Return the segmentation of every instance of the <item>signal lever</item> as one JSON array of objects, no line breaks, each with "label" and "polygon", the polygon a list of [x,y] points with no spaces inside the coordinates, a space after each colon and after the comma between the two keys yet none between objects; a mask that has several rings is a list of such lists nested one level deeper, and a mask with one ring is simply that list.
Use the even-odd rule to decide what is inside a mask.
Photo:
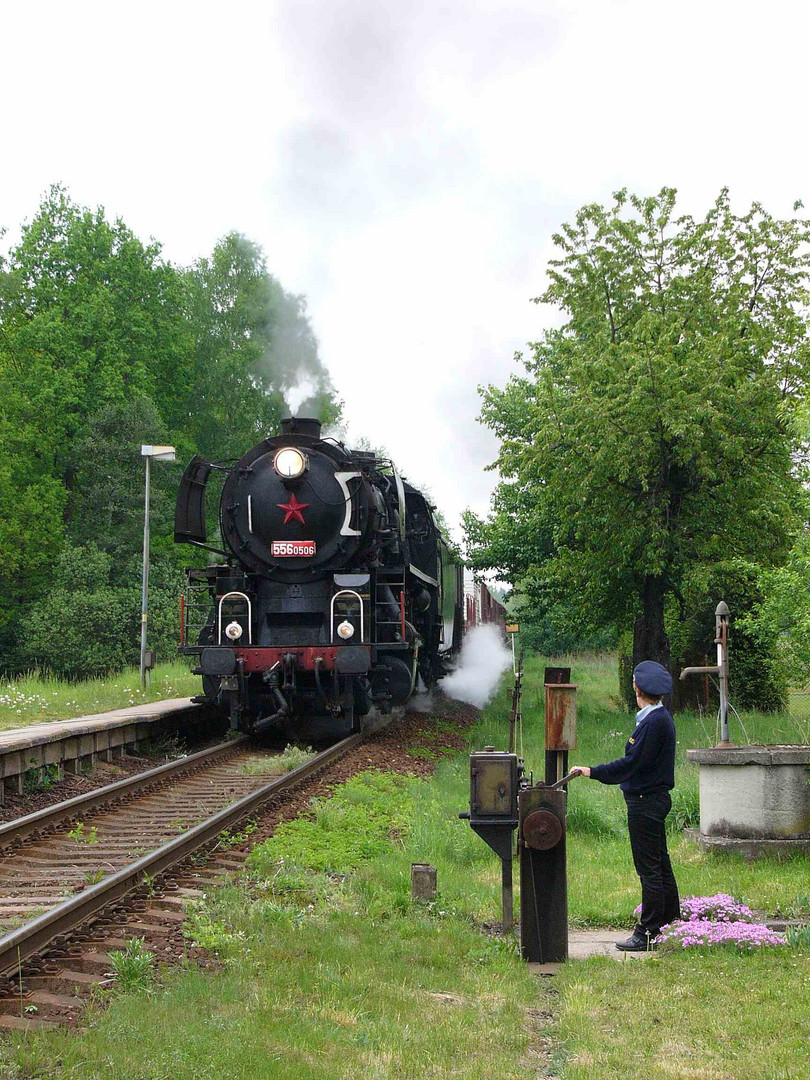
[{"label": "signal lever", "polygon": [[552,790],[561,788],[568,784],[575,776],[580,775],[575,768],[568,772],[565,776],[555,783],[547,786]]}]

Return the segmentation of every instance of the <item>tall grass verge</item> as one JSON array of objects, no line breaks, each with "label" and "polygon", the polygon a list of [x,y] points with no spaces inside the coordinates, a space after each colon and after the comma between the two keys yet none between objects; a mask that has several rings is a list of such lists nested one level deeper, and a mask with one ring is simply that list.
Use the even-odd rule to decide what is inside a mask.
[{"label": "tall grass verge", "polygon": [[135,668],[104,678],[75,682],[67,682],[44,673],[34,673],[0,681],[0,731],[36,723],[63,720],[165,699],[190,697],[200,692],[200,679],[192,675],[187,663],[179,661],[158,665],[152,673],[150,685],[145,691],[141,689],[139,671]]}]

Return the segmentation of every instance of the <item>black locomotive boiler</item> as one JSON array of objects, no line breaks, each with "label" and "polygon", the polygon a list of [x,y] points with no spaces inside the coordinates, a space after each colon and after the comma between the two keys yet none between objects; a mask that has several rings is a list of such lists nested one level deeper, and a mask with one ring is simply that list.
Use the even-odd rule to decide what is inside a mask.
[{"label": "black locomotive boiler", "polygon": [[[420,679],[428,687],[444,674],[443,658],[459,646],[464,617],[463,570],[439,530],[426,497],[402,478],[393,465],[368,452],[351,450],[335,440],[322,438],[318,419],[291,418],[283,421],[281,433],[255,446],[236,462],[225,466],[194,457],[185,470],[176,505],[175,539],[214,551],[225,560],[187,571],[180,651],[198,656],[205,700],[229,712],[233,729],[257,734],[280,724],[290,736],[313,739],[356,731],[374,705],[383,713],[407,701]],[[207,481],[215,470],[225,473],[218,513],[224,551],[207,545],[204,500]]]}]

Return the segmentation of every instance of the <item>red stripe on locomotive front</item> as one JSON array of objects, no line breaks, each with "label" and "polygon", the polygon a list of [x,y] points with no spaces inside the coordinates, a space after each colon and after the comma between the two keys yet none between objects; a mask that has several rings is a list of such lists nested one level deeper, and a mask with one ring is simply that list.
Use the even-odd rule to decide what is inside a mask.
[{"label": "red stripe on locomotive front", "polygon": [[[314,671],[317,658],[322,661],[321,667],[325,670],[334,671],[336,654],[339,648],[348,648],[346,646],[314,647],[291,647],[235,648],[236,657],[244,660],[244,672],[263,672],[278,662],[283,663],[284,657],[290,655],[294,657],[299,671]],[[363,648],[366,646],[348,646],[352,648]]]}]

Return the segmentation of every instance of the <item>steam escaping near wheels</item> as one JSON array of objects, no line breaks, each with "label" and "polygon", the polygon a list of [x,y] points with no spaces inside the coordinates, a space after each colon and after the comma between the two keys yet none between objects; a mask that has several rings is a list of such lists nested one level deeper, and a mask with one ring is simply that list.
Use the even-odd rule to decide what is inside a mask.
[{"label": "steam escaping near wheels", "polygon": [[456,668],[440,682],[442,691],[448,696],[480,708],[484,707],[496,691],[501,675],[512,666],[512,652],[504,643],[500,628],[494,624],[483,624],[469,631],[464,640]]}]

